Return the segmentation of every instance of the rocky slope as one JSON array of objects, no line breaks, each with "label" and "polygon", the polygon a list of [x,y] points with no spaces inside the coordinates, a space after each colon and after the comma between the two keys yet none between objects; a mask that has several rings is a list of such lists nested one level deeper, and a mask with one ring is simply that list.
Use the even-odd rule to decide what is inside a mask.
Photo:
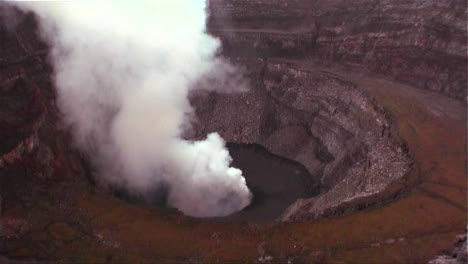
[{"label": "rocky slope", "polygon": [[466,233],[461,235],[457,235],[454,245],[455,247],[451,253],[452,254],[448,255],[439,256],[433,260],[427,263],[429,264],[460,264],[467,263],[468,261],[468,254],[467,249],[468,251],[467,242],[467,235]]},{"label": "rocky slope", "polygon": [[231,94],[198,93],[193,95],[192,102],[197,110],[198,121],[194,126],[194,138],[204,138],[208,133],[218,131],[226,141],[240,143],[256,143],[265,146],[269,151],[302,163],[322,188],[323,192],[319,197],[298,201],[287,210],[281,220],[302,220],[339,214],[344,211],[360,208],[381,201],[386,191],[395,183],[404,180],[411,167],[411,162],[407,148],[394,130],[391,117],[369,97],[362,91],[355,88],[353,84],[326,74],[314,74],[298,70],[285,63],[263,60],[240,59],[236,62],[242,64],[249,74],[251,90],[247,93]]},{"label": "rocky slope", "polygon": [[[47,60],[48,48],[46,44],[42,42],[36,32],[37,26],[35,19],[32,15],[22,15],[14,29],[0,25],[0,195],[5,201],[2,208],[6,210],[21,201],[18,200],[24,190],[21,175],[29,175],[41,180],[61,180],[79,175],[84,169],[80,155],[73,148],[68,133],[63,129],[59,112],[56,102],[56,96],[52,81],[52,70]],[[0,15],[5,7],[0,6]]]},{"label": "rocky slope", "polygon": [[[2,209],[0,216],[0,262],[44,261],[96,263],[179,262],[216,262],[227,263],[254,262],[268,259],[273,262],[296,263],[353,262],[392,263],[400,262],[424,263],[451,250],[454,236],[466,230],[466,106],[455,100],[396,82],[344,67],[344,73],[332,68],[311,66],[307,60],[304,67],[272,60],[246,59],[238,62],[252,68],[252,89],[249,93],[228,96],[215,94],[195,95],[193,99],[201,120],[196,126],[199,138],[212,127],[207,117],[214,111],[222,112],[223,105],[242,116],[242,121],[230,116],[239,124],[230,139],[239,141],[256,140],[278,153],[296,159],[306,141],[318,143],[308,157],[318,162],[308,164],[308,169],[328,166],[333,163],[332,152],[323,142],[311,138],[311,134],[325,141],[327,135],[311,129],[318,120],[331,120],[329,126],[352,131],[340,143],[348,150],[347,137],[355,141],[359,139],[364,150],[368,144],[366,138],[360,138],[367,131],[381,131],[382,126],[368,115],[354,128],[348,126],[341,112],[352,114],[361,110],[359,100],[327,102],[325,93],[318,116],[311,115],[315,109],[305,109],[293,94],[317,97],[321,87],[329,87],[337,93],[349,92],[353,98],[363,98],[371,113],[385,116],[385,122],[396,122],[396,128],[407,143],[417,165],[411,174],[418,178],[418,185],[391,203],[324,221],[304,221],[273,225],[223,224],[194,220],[174,213],[131,206],[93,187],[86,179],[87,172],[79,155],[72,150],[69,138],[61,126],[50,78],[52,72],[46,61],[47,48],[36,38],[34,21],[27,16],[14,31],[8,31],[0,24],[0,99],[11,98],[0,104],[1,134],[0,197]],[[270,17],[262,23],[272,24],[276,16],[292,17],[288,23],[296,23],[302,11],[298,9],[293,17],[278,9],[272,10],[272,15],[263,14],[259,9],[246,11]],[[324,80],[318,84],[301,83],[300,75]],[[262,118],[270,116],[275,118],[260,119],[256,104],[269,105]],[[53,169],[51,178],[42,177],[42,163]],[[276,83],[290,81],[291,91],[279,90]],[[285,102],[294,108],[277,114]],[[32,117],[22,114],[27,105],[31,106]],[[370,99],[359,89],[367,89],[376,100]],[[9,129],[19,129],[25,133],[5,133]],[[317,205],[311,200],[311,207],[300,211],[307,213]],[[376,134],[368,142],[386,138]],[[291,75],[298,75],[298,84],[291,81]],[[44,153],[45,159],[37,159],[35,153]],[[386,105],[384,113],[376,103]],[[15,85],[22,91],[15,96]],[[339,1],[324,1],[333,6]],[[44,149],[39,145],[46,145],[52,153]],[[333,105],[339,106],[332,116]],[[434,61],[435,67],[444,62]],[[365,157],[374,158],[370,151]],[[214,103],[202,104],[207,99]],[[311,91],[299,87],[312,87]],[[223,131],[227,139],[230,132]],[[286,77],[275,76],[279,72]],[[255,124],[260,120],[272,120]],[[392,140],[399,145],[397,137]],[[296,1],[284,2],[293,5]],[[378,147],[370,146],[369,151]]]},{"label": "rocky slope", "polygon": [[467,2],[462,0],[396,0],[361,0],[357,1],[343,0],[313,0],[309,1],[293,0],[209,0],[209,30],[221,39],[225,53],[247,56],[290,56],[309,57],[321,61],[337,62],[360,66],[421,88],[441,93],[462,100],[466,100],[467,64],[467,32],[466,28],[467,18]]}]

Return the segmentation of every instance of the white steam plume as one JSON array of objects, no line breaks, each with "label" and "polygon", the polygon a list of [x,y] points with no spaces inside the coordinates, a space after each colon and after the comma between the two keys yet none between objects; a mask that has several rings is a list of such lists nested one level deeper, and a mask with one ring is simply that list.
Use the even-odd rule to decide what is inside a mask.
[{"label": "white steam plume", "polygon": [[[146,194],[154,190],[154,186],[163,183],[169,186],[168,204],[193,217],[224,216],[242,209],[250,203],[251,195],[241,171],[230,167],[231,158],[221,137],[217,133],[210,134],[206,140],[194,142],[183,140],[181,135],[190,125],[192,110],[187,98],[189,91],[195,82],[207,74],[215,72],[220,83],[226,84],[225,76],[232,75],[233,67],[213,57],[219,46],[219,42],[205,33],[205,1],[184,0],[167,0],[163,1],[95,1],[15,2],[21,9],[34,12],[39,18],[43,37],[51,44],[51,57],[55,72],[55,83],[58,90],[60,108],[73,131],[78,146],[89,153],[99,171],[99,179],[104,183],[125,188],[133,193]],[[236,86],[240,82],[234,82],[234,86],[205,88],[229,91],[245,88]]]}]

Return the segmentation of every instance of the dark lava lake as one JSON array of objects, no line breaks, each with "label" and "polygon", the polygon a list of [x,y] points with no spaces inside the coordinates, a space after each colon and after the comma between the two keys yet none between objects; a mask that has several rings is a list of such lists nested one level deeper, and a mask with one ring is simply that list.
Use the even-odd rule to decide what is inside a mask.
[{"label": "dark lava lake", "polygon": [[[240,222],[269,223],[273,222],[292,204],[298,199],[310,197],[318,195],[319,191],[318,184],[315,183],[307,170],[303,165],[295,161],[274,154],[270,152],[262,146],[257,144],[248,144],[228,143],[227,147],[233,160],[231,166],[237,168],[241,169],[246,180],[247,184],[253,195],[252,203],[241,211],[232,214],[224,217],[204,218],[205,220],[225,222]],[[122,190],[114,191],[115,196],[130,203],[145,207],[158,207],[165,206],[165,197],[167,190],[161,187],[156,191],[150,201],[133,196]]]}]

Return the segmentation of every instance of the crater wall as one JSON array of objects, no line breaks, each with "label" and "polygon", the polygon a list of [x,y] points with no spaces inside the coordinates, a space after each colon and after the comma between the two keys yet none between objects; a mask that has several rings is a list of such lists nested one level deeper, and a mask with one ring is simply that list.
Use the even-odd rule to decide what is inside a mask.
[{"label": "crater wall", "polygon": [[355,88],[353,84],[326,74],[300,71],[286,63],[257,59],[238,59],[237,63],[244,65],[251,81],[251,89],[248,93],[230,94],[217,94],[199,91],[193,95],[191,100],[197,110],[198,119],[189,138],[202,138],[211,132],[219,132],[224,139],[230,142],[261,144],[274,153],[302,163],[316,181],[320,182],[322,193],[319,197],[296,201],[282,216],[282,220],[301,220],[338,214],[345,210],[352,210],[362,206],[377,202],[374,196],[381,195],[394,183],[404,179],[411,168],[411,159],[406,146],[394,130],[391,116],[363,92]]},{"label": "crater wall", "polygon": [[209,0],[209,30],[222,40],[225,54],[260,57],[271,56],[293,56],[306,57],[322,62],[338,62],[360,66],[421,88],[433,91],[462,100],[466,100],[467,65],[467,7],[466,1],[460,0],[359,0],[355,1],[341,0],[313,0],[309,1],[293,0]]}]

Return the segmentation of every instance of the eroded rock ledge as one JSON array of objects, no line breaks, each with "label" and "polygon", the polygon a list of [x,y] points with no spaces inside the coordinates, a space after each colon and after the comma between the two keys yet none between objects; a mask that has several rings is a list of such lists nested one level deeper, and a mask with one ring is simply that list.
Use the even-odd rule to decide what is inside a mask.
[{"label": "eroded rock ledge", "polygon": [[317,197],[296,201],[283,215],[280,220],[300,220],[320,218],[367,206],[389,198],[386,191],[405,178],[412,166],[410,155],[405,145],[394,130],[391,117],[376,102],[350,83],[325,74],[300,71],[285,63],[255,59],[237,59],[237,62],[245,66],[251,81],[251,89],[248,93],[230,94],[218,94],[199,91],[193,95],[191,100],[197,110],[198,121],[194,126],[194,134],[188,138],[202,138],[211,132],[219,132],[226,141],[240,143],[255,143],[263,145],[270,151],[302,163],[322,186],[322,194]]},{"label": "eroded rock ledge", "polygon": [[219,37],[226,53],[247,56],[293,56],[308,57],[323,62],[337,62],[356,65],[410,84],[417,87],[434,91],[457,99],[466,100],[467,60],[467,32],[466,28],[467,18],[467,2],[462,0],[356,0],[350,1],[332,0],[208,0],[210,16],[208,22],[210,32]]}]

